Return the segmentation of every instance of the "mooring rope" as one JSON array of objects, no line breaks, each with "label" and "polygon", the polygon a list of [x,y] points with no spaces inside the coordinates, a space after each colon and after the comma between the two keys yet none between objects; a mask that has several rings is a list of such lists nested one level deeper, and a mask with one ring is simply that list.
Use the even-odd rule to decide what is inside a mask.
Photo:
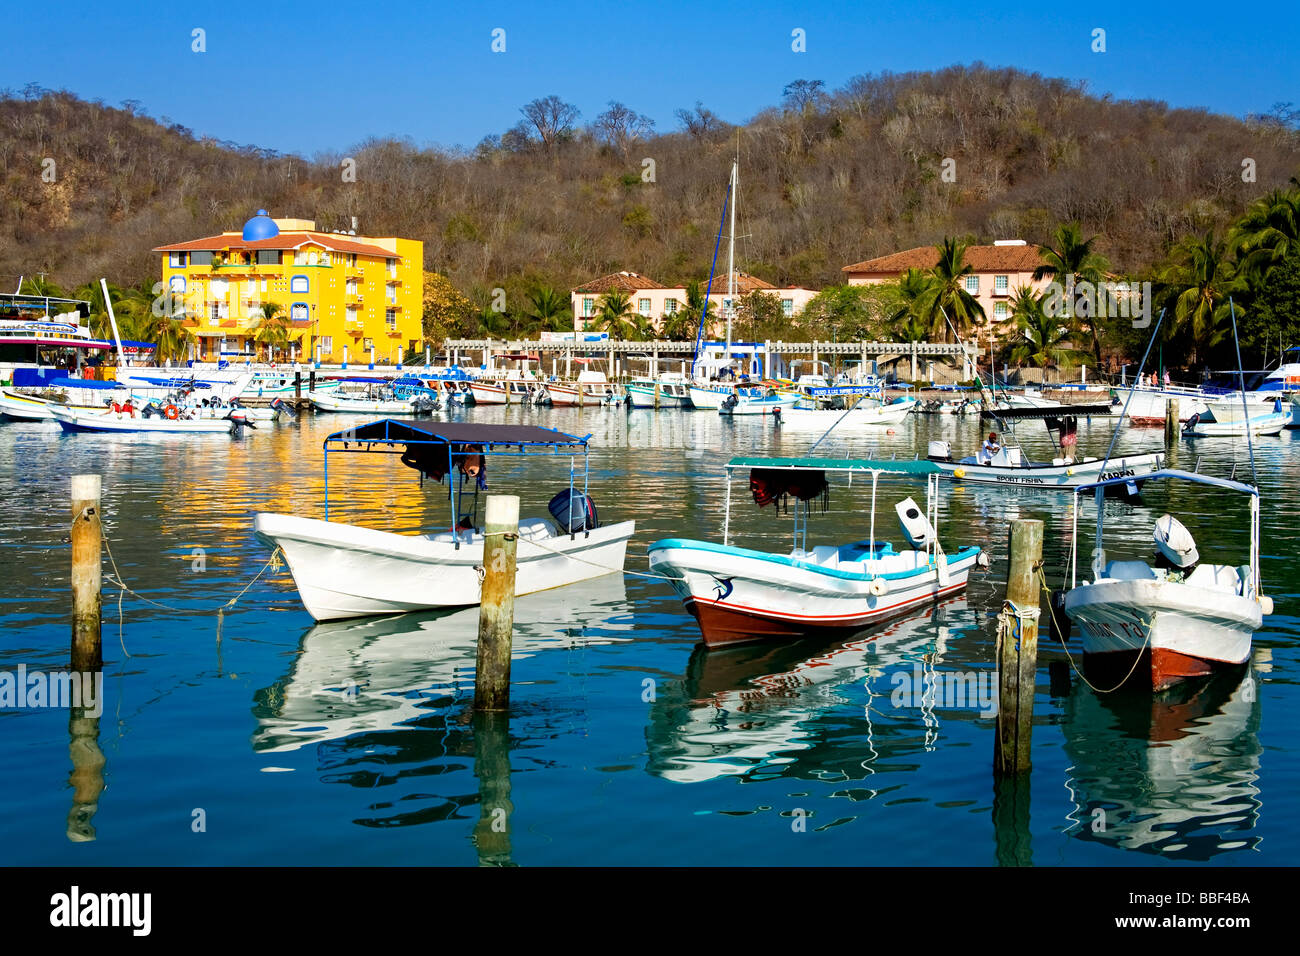
[{"label": "mooring rope", "polygon": [[[222,613],[236,604],[270,568],[279,569],[282,550],[278,546],[268,560],[257,573],[237,595],[218,606],[205,609],[193,609],[173,607],[151,599],[143,595],[126,585],[114,557],[108,540],[105,536],[102,540],[112,568],[112,573],[105,576],[105,580],[119,588],[121,593],[128,593],[140,600],[159,609],[175,613]],[[119,594],[119,612],[121,599]]]},{"label": "mooring rope", "polygon": [[1089,681],[1075,661],[1065,642],[1064,633],[1057,620],[1051,602],[1051,591],[1047,583],[1044,573],[1040,565],[1037,572],[1043,591],[1047,593],[1049,614],[1052,622],[1053,628],[1072,669],[1085,684],[1095,692],[1104,694],[1116,691],[1128,681],[1135,671],[1150,641],[1150,627],[1147,632],[1142,648],[1135,658],[1132,666],[1126,675],[1114,687],[1107,689],[1099,688]]},{"label": "mooring rope", "polygon": [[[669,581],[680,581],[684,582],[688,579],[683,577],[660,574],[652,572],[643,572],[628,570],[624,568],[607,565],[581,558],[569,553],[552,548],[538,541],[524,538],[528,543],[550,552],[593,567],[600,568],[607,571]],[[516,532],[491,532],[482,534],[484,538],[496,536],[504,536],[518,533]]]}]

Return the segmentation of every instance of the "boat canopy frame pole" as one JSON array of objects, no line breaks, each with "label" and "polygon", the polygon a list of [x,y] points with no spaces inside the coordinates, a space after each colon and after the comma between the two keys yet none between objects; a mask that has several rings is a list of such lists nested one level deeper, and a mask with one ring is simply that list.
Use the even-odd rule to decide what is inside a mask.
[{"label": "boat canopy frame pole", "polygon": [[725,501],[723,535],[723,547],[728,546],[730,513],[732,500],[732,480],[733,476],[730,468],[724,471],[724,480],[726,485],[725,492]]},{"label": "boat canopy frame pole", "polygon": [[877,495],[879,472],[871,471],[872,481],[871,508],[869,538],[869,549],[872,578],[876,577],[878,571],[879,561],[877,554],[875,534],[875,526]]}]

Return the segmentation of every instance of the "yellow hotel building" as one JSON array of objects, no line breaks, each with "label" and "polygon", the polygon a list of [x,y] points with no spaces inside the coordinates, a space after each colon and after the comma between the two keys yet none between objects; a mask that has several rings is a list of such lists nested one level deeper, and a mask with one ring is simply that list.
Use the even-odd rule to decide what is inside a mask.
[{"label": "yellow hotel building", "polygon": [[[423,243],[403,238],[377,238],[318,231],[313,220],[272,219],[261,209],[241,230],[159,247],[152,251],[162,254],[162,278],[176,305],[184,304],[187,325],[195,333],[194,358],[211,361],[243,355],[333,363],[350,362],[369,361],[372,348],[376,362],[394,363],[407,351],[423,349],[422,317]],[[273,356],[254,339],[264,303],[279,303],[288,326],[289,342]]]}]

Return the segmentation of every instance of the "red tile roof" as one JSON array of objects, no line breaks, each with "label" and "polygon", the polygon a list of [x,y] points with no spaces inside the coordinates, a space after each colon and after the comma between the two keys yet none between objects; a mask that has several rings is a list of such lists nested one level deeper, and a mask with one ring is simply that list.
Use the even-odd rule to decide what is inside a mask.
[{"label": "red tile roof", "polygon": [[571,290],[575,293],[593,293],[602,294],[616,289],[625,292],[634,292],[646,289],[662,289],[666,287],[650,278],[633,272],[622,271],[585,282]]},{"label": "red tile roof", "polygon": [[[1036,245],[972,245],[965,250],[965,262],[976,272],[1031,272],[1043,263]],[[846,266],[841,270],[848,273],[900,274],[912,268],[926,270],[934,267],[938,261],[938,250],[933,246],[922,246]]]},{"label": "red tile roof", "polygon": [[237,232],[156,247],[153,252],[247,250],[292,250],[309,243],[314,243],[334,252],[349,253],[388,258],[397,258],[397,254],[382,247],[335,234],[315,232],[289,231],[268,239],[245,242]]},{"label": "red tile roof", "polygon": [[[774,285],[740,270],[736,270],[736,287],[738,294],[744,295],[756,289],[777,289]],[[727,275],[714,275],[711,295],[726,294],[728,281]],[[708,277],[706,276],[700,281],[703,286],[708,287]]]}]

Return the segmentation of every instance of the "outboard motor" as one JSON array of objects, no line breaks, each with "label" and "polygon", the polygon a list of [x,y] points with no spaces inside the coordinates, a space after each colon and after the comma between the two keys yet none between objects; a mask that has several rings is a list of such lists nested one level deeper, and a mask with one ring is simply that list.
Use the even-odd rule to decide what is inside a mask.
[{"label": "outboard motor", "polygon": [[934,540],[935,530],[924,515],[915,501],[910,497],[894,505],[898,515],[903,532],[912,548],[918,550],[924,550],[930,542]]},{"label": "outboard motor", "polygon": [[773,408],[774,425],[779,427],[781,424],[781,419],[782,413],[781,408],[778,406]]},{"label": "outboard motor", "polygon": [[1200,412],[1193,414],[1184,425],[1182,431],[1185,433],[1189,432],[1194,429],[1200,420]]},{"label": "outboard motor", "polygon": [[548,510],[562,533],[570,531],[574,532],[591,530],[599,527],[596,507],[590,496],[574,490],[565,489],[553,497],[548,504]]},{"label": "outboard motor", "polygon": [[269,406],[279,414],[284,414],[291,418],[296,418],[296,413],[291,406],[284,402],[279,398],[275,398]]},{"label": "outboard motor", "polygon": [[153,403],[147,403],[142,409],[142,417],[146,419],[151,419],[156,415],[160,415],[162,414],[161,410]]},{"label": "outboard motor", "polygon": [[245,428],[252,429],[256,427],[247,417],[243,412],[233,411],[224,416],[235,423],[234,436],[238,437],[242,435]]},{"label": "outboard motor", "polygon": [[729,412],[737,406],[738,402],[736,395],[732,393],[725,398],[721,404],[721,408]]},{"label": "outboard motor", "polygon": [[928,459],[940,461],[951,461],[950,443],[945,440],[931,440],[928,444],[927,455]]},{"label": "outboard motor", "polygon": [[1155,525],[1153,537],[1157,553],[1157,563],[1166,568],[1186,572],[1191,570],[1199,561],[1199,555],[1194,538],[1185,526],[1171,515],[1165,514],[1158,519]]}]

